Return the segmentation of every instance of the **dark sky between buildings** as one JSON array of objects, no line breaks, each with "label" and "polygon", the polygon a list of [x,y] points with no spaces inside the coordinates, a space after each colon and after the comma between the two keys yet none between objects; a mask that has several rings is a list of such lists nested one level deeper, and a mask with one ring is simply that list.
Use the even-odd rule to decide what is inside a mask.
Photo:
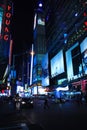
[{"label": "dark sky between buildings", "polygon": [[21,53],[27,50],[29,50],[29,47],[30,49],[32,42],[33,44],[33,19],[35,18],[33,18],[35,6],[36,6],[36,0],[13,0],[13,12],[12,23],[11,27],[13,42],[13,53],[16,54]]}]

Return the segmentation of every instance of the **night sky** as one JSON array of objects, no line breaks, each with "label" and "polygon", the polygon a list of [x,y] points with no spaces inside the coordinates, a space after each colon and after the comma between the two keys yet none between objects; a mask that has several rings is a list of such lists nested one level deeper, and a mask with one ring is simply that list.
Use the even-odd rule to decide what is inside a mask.
[{"label": "night sky", "polygon": [[32,43],[33,43],[33,28],[34,10],[36,6],[36,0],[23,0],[25,1],[19,0],[13,0],[13,12],[12,23],[11,27],[13,42],[13,53],[16,54],[23,52],[24,52],[30,48]]}]

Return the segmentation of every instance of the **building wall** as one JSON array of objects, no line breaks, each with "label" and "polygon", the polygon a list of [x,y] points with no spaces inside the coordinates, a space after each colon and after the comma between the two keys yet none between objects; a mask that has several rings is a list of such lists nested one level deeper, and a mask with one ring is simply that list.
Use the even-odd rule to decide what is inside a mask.
[{"label": "building wall", "polygon": [[36,18],[36,28],[34,30],[34,46],[35,54],[42,54],[46,53],[46,44],[45,31],[45,19],[44,12],[42,10],[38,10],[38,8],[35,13],[36,13],[37,17]]},{"label": "building wall", "polygon": [[11,23],[12,11],[12,1],[8,0],[0,0],[0,7],[3,11],[3,14],[1,27],[0,42],[0,67],[1,65],[0,69],[1,67],[0,72],[0,78],[1,80],[3,76],[6,68],[9,61],[9,54],[10,42],[11,36],[10,38],[11,34],[10,36],[11,29],[10,28]]},{"label": "building wall", "polygon": [[[71,1],[63,0],[60,1],[56,0],[50,0],[46,2],[45,3],[45,10],[46,28],[46,39],[47,51],[49,54],[50,58],[49,61],[53,57],[62,49],[63,49],[65,53],[68,50],[75,44],[78,42],[79,42],[79,44],[84,40],[87,34],[87,24],[86,26],[87,18],[87,1],[85,0],[75,0],[77,1],[69,0]],[[56,83],[58,79],[62,79],[64,75],[60,75],[62,76],[57,76],[53,79],[51,79],[52,85],[53,83],[52,81],[56,80]],[[78,58],[82,58],[81,57],[80,53]],[[74,73],[76,73],[75,71]],[[67,72],[67,69],[66,70]],[[66,77],[66,74],[65,75]]]},{"label": "building wall", "polygon": [[[46,15],[45,13],[46,19],[46,38],[48,51],[51,51],[51,53],[56,51],[57,48],[57,51],[61,49],[65,44],[64,43],[65,39],[64,36],[65,32],[67,35],[66,40],[67,38],[67,43],[66,48],[69,48],[73,43],[74,45],[75,41],[79,40],[80,37],[85,34],[83,24],[86,18],[83,15],[83,13],[86,9],[86,7],[84,7],[84,2],[80,0],[77,0],[73,2],[73,0],[71,0],[67,2],[67,0],[58,1],[54,1],[54,2],[51,0],[50,2],[46,4],[45,9]],[[56,45],[56,49],[55,47]]]},{"label": "building wall", "polygon": [[39,85],[41,85],[42,75],[42,64],[41,66],[42,62],[42,59],[44,55],[46,52],[46,44],[45,29],[45,18],[43,10],[41,10],[37,9],[36,11],[35,9],[36,21],[34,21],[34,24],[36,22],[36,27],[34,29],[34,49],[35,53],[34,58],[33,73],[33,85],[34,83],[38,86]]}]

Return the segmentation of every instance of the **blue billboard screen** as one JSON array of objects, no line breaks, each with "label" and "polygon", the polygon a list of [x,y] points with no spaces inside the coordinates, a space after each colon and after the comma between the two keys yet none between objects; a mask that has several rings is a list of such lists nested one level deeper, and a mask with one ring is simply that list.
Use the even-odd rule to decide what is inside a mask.
[{"label": "blue billboard screen", "polygon": [[61,74],[61,73],[65,72],[64,65],[64,59],[63,54],[63,50],[62,50],[54,56],[51,60],[51,76],[52,78],[56,76],[57,75]]}]

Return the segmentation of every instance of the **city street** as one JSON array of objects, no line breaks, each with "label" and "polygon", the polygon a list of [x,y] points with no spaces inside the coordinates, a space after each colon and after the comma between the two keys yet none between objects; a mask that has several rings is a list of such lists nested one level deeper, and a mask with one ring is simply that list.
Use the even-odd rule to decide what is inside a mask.
[{"label": "city street", "polygon": [[69,130],[73,129],[74,130],[87,130],[87,0],[32,0],[28,1],[12,0],[0,0],[0,130],[60,130],[64,129]]},{"label": "city street", "polygon": [[[29,126],[31,126],[31,124],[34,124],[33,127],[30,127],[31,129],[37,128],[37,126],[41,126],[44,130],[55,129],[79,129],[84,130],[82,129],[87,129],[87,124],[86,126],[87,118],[87,108],[86,104],[83,104],[81,105],[75,102],[76,103],[70,102],[66,102],[62,104],[57,104],[51,101],[49,101],[49,109],[44,109],[43,104],[43,100],[35,99],[34,102],[34,108],[32,109],[24,109],[19,112],[14,111],[10,103],[9,106],[9,110],[7,106],[6,110],[4,109],[3,108],[3,112],[0,111],[0,125],[3,120],[10,122],[11,121],[16,122],[27,122]],[[3,119],[2,121],[2,115],[4,115]],[[5,110],[5,114],[4,112]]]}]

